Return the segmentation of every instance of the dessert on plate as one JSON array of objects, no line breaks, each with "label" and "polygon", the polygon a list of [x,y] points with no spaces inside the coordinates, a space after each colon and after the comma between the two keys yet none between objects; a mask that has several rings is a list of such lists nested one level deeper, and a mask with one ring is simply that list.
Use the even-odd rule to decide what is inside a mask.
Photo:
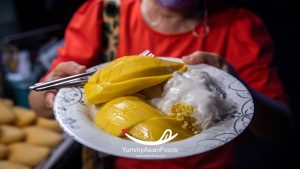
[{"label": "dessert on plate", "polygon": [[193,66],[188,66],[182,63],[165,60],[155,57],[133,56],[127,56],[115,60],[105,65],[95,73],[91,77],[84,87],[88,103],[97,105],[99,109],[95,116],[94,121],[99,128],[115,136],[126,138],[125,133],[138,139],[146,141],[156,141],[160,139],[166,129],[170,129],[174,133],[178,133],[177,137],[171,141],[176,141],[191,137],[213,126],[219,121],[225,118],[227,112],[232,106],[230,102],[226,99],[226,93],[222,89],[216,80],[211,77],[208,73]]}]

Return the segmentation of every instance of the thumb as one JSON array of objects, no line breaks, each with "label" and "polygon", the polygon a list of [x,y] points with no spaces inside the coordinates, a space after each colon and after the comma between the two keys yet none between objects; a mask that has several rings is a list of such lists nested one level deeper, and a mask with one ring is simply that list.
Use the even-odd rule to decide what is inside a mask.
[{"label": "thumb", "polygon": [[61,77],[73,75],[85,72],[86,71],[86,67],[78,64],[78,63],[71,61],[69,62],[65,62],[61,63],[54,69],[54,73],[56,76],[60,76]]}]

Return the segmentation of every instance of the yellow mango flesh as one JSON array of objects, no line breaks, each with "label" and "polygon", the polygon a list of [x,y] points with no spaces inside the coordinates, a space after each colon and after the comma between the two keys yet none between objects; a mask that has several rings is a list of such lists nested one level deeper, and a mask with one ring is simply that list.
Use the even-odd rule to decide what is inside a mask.
[{"label": "yellow mango flesh", "polygon": [[153,57],[133,56],[129,56],[120,58],[109,63],[104,66],[91,76],[87,84],[85,84],[84,89],[89,103],[94,104],[103,103],[111,100],[117,97],[129,95],[150,87],[154,86],[163,82],[167,80],[172,77],[172,73],[176,71],[184,71],[188,68],[181,63],[163,60]]},{"label": "yellow mango flesh", "polygon": [[175,71],[180,70],[184,65],[181,63],[164,60],[157,58],[153,57],[133,56],[125,56],[111,62],[104,66],[99,73],[97,81],[100,82],[118,82],[135,78],[151,76],[164,75],[172,73]]},{"label": "yellow mango flesh", "polygon": [[177,133],[179,134],[171,141],[176,141],[184,139],[193,136],[193,134],[190,130],[182,128],[182,121],[179,121],[175,119],[177,118],[167,117],[155,117],[144,121],[136,125],[129,130],[128,133],[132,136],[141,140],[150,141],[156,141],[160,139],[166,129],[170,129],[172,131],[172,135],[173,135]]},{"label": "yellow mango flesh", "polygon": [[161,83],[167,80],[173,76],[170,73],[169,75],[155,76],[147,77],[143,77],[129,80],[121,82],[113,83],[109,84],[105,83],[96,84],[98,83],[93,84],[87,83],[84,87],[85,91],[87,95],[87,98],[91,98],[88,101],[95,104],[102,103],[109,101],[120,96],[125,96],[150,87]]},{"label": "yellow mango flesh", "polygon": [[113,100],[104,104],[97,113],[94,120],[97,126],[109,133],[115,136],[121,136],[123,129],[128,129],[141,122],[151,118],[160,116],[159,110],[153,107],[140,98],[133,96],[128,96],[126,97],[120,97]]}]

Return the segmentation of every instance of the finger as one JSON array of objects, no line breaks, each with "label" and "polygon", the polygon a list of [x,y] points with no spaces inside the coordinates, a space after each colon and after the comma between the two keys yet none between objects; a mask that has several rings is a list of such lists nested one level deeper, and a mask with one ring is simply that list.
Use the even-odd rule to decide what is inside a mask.
[{"label": "finger", "polygon": [[182,57],[183,62],[187,64],[198,64],[203,63],[204,59],[203,61],[203,57],[201,53],[202,53],[201,51],[197,51],[187,56]]},{"label": "finger", "polygon": [[207,64],[217,67],[219,67],[220,69],[222,61],[221,57],[217,54],[216,53],[200,51],[197,51],[189,55],[182,58],[184,62],[184,63],[189,64],[198,64],[203,63]]},{"label": "finger", "polygon": [[86,67],[78,64],[78,63],[71,61],[69,62],[65,62],[61,63],[58,65],[57,66],[53,71],[53,76],[56,77],[61,78],[61,77],[73,75],[85,72],[86,71]]},{"label": "finger", "polygon": [[221,68],[224,63],[224,59],[216,53],[210,52],[201,52],[200,55],[201,58],[202,56],[203,63],[208,64],[210,65],[221,69]]}]

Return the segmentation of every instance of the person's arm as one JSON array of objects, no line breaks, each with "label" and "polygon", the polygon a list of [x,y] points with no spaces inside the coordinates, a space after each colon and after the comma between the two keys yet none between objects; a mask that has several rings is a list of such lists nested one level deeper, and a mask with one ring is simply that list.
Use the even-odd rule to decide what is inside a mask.
[{"label": "person's arm", "polygon": [[[41,81],[48,81],[52,79],[60,78],[65,76],[77,74],[85,71],[85,67],[79,65],[84,65],[88,67],[98,64],[99,51],[101,44],[102,15],[101,17],[102,9],[102,1],[96,0],[89,0],[80,7],[73,16],[66,30],[64,39],[65,43],[57,52],[58,56],[52,63],[51,68],[45,76]],[[52,108],[53,101],[56,91],[40,92],[31,91],[29,95],[29,102],[32,109],[40,115],[46,117],[53,117]],[[68,62],[73,61],[75,62]]]}]

